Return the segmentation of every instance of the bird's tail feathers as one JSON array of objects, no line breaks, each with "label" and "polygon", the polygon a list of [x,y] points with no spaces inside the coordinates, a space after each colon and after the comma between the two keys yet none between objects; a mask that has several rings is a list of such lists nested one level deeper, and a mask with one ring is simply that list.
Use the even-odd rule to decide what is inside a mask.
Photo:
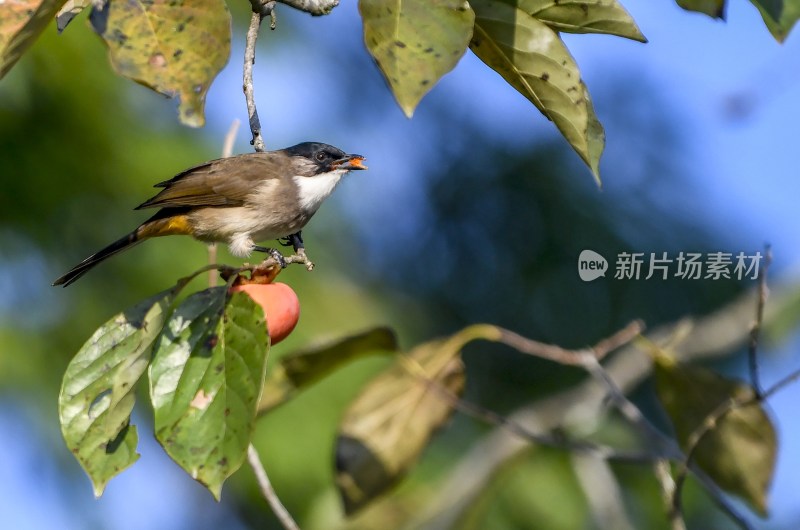
[{"label": "bird's tail feathers", "polygon": [[54,281],[52,285],[56,286],[61,285],[65,287],[71,284],[98,264],[108,258],[120,252],[129,248],[142,241],[137,234],[139,229],[137,229],[90,256],[85,259],[66,273]]}]

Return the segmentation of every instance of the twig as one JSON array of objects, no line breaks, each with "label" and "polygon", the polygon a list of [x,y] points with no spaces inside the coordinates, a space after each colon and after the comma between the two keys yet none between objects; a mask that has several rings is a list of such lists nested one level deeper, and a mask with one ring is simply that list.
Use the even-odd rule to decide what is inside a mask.
[{"label": "twig", "polygon": [[602,366],[595,355],[584,354],[582,365],[589,374],[605,385],[609,397],[626,419],[637,428],[649,441],[650,445],[655,444],[661,448],[661,453],[672,459],[676,459],[682,456],[680,451],[673,441],[660,432],[642,413],[639,408],[626,397],[623,392]]},{"label": "twig", "polygon": [[670,528],[673,530],[686,530],[686,525],[681,513],[672,509],[675,487],[675,482],[670,472],[670,462],[665,459],[658,459],[654,466],[654,474],[661,488],[663,502],[669,515]]},{"label": "twig", "polygon": [[763,392],[760,383],[758,359],[757,355],[760,330],[763,324],[764,314],[764,309],[768,294],[767,279],[767,275],[772,259],[771,247],[767,243],[765,250],[764,264],[759,277],[759,282],[757,302],[756,319],[751,328],[748,352],[748,356],[750,376],[750,382],[754,389],[757,396],[762,396]]},{"label": "twig", "polygon": [[539,342],[523,337],[511,331],[500,328],[501,335],[498,341],[524,353],[566,365],[580,366],[584,364],[584,357],[587,353],[597,359],[602,359],[610,352],[630,342],[644,330],[644,324],[638,320],[632,322],[611,336],[597,343],[593,348],[580,350],[568,350],[558,346]]},{"label": "twig", "polygon": [[[251,21],[246,36],[246,45],[243,70],[243,90],[245,95],[250,127],[252,134],[252,138],[251,142],[256,152],[265,152],[266,148],[261,133],[261,127],[257,111],[254,97],[253,74],[253,66],[255,62],[255,51],[258,34],[262,20],[264,16],[261,12],[254,10],[251,17]],[[275,2],[270,2],[273,6]]]},{"label": "twig", "polygon": [[597,458],[591,455],[570,453],[570,459],[575,476],[581,488],[594,524],[593,527],[598,528],[620,530],[633,530],[634,526],[626,509],[620,485],[611,468],[609,462]]},{"label": "twig", "polygon": [[[222,152],[221,154],[222,158],[232,157],[233,147],[240,123],[239,119],[234,119],[224,139]],[[210,243],[207,248],[208,250],[208,264],[214,264],[217,260],[217,243]],[[215,268],[210,268],[208,276],[209,286],[212,287],[216,286],[218,282],[218,270]]]},{"label": "twig", "polygon": [[328,15],[333,9],[339,5],[339,0],[277,0],[286,5],[308,13],[314,16]]},{"label": "twig", "polygon": [[251,5],[253,12],[259,13],[265,17],[272,14],[276,1],[288,6],[315,16],[327,15],[336,7],[339,5],[339,0],[250,0]]},{"label": "twig", "polygon": [[761,397],[762,400],[765,400],[784,388],[790,384],[800,379],[800,370],[796,370],[781,379],[763,393]]},{"label": "twig", "polygon": [[249,463],[255,474],[257,482],[263,495],[270,505],[274,513],[282,525],[287,530],[300,530],[297,524],[281,502],[273,488],[270,480],[255,448],[251,443],[248,447],[247,455]]},{"label": "twig", "polygon": [[[609,460],[632,462],[652,462],[655,458],[670,457],[675,458],[674,450],[661,456],[652,450],[646,452],[621,450],[608,446],[588,442],[567,440],[562,436],[555,436],[536,433],[518,423],[491,410],[465,400],[430,378],[420,364],[410,357],[402,355],[401,362],[408,372],[421,380],[459,411],[489,424],[500,426],[519,437],[529,442],[545,446],[569,450]],[[585,356],[589,356],[597,362],[595,355],[603,356],[634,339],[643,329],[644,325],[639,321],[634,321],[624,328],[598,343],[594,348],[583,350],[567,350],[554,345],[537,342],[500,327],[481,324],[471,325],[458,334],[466,341],[481,339],[499,342],[531,355],[572,365],[585,363]]]}]

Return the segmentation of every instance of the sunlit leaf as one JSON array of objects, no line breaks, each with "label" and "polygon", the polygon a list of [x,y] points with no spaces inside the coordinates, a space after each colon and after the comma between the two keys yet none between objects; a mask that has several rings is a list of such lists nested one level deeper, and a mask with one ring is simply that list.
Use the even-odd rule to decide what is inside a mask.
[{"label": "sunlit leaf", "polygon": [[766,25],[776,40],[783,42],[787,37],[800,16],[800,0],[750,0],[758,9]]},{"label": "sunlit leaf", "polygon": [[406,356],[400,356],[394,364],[371,381],[349,407],[341,424],[337,442],[336,457],[337,483],[347,513],[353,513],[390,488],[402,478],[424,449],[435,430],[443,424],[453,411],[452,402],[435,385],[457,395],[463,390],[465,376],[460,354],[464,341],[461,337],[455,336],[449,339],[430,342],[417,347]]},{"label": "sunlit leaf", "polygon": [[[767,493],[774,471],[777,448],[777,437],[770,419],[758,403],[751,403],[744,406],[737,406],[724,415],[699,441],[694,452],[694,461],[725,491],[740,496],[762,515],[766,515],[768,502]],[[703,368],[679,364],[662,355],[657,358],[655,376],[658,394],[675,428],[677,437],[684,450],[688,450],[693,435],[724,402],[747,401],[755,394],[749,385],[722,377]]]},{"label": "sunlit leaf", "polygon": [[599,183],[599,161],[605,142],[603,129],[595,114],[587,89],[580,77],[580,73],[576,64],[556,32],[547,25],[524,12],[499,0],[474,0],[471,4],[476,14],[475,29],[470,47],[476,55],[537,107],[548,119],[552,120],[565,138],[591,169]]},{"label": "sunlit leaf", "polygon": [[56,15],[57,28],[60,34],[70,22],[87,7],[92,4],[92,0],[67,0],[66,2]]},{"label": "sunlit leaf", "polygon": [[677,4],[684,9],[705,14],[713,18],[724,19],[725,15],[726,0],[676,0]]},{"label": "sunlit leaf", "polygon": [[380,0],[359,0],[359,8],[363,22],[366,47],[377,63],[404,113],[410,118],[420,100],[440,79],[455,66],[466,50],[472,34],[474,15],[466,0],[406,0],[402,2],[387,2]]},{"label": "sunlit leaf", "polygon": [[647,41],[631,16],[617,0],[502,0],[508,4],[514,6],[559,31],[574,33],[598,33],[615,35],[643,42]]},{"label": "sunlit leaf", "polygon": [[131,465],[138,459],[136,427],[130,424],[130,416],[135,402],[134,389],[150,360],[151,346],[161,329],[173,296],[171,292],[157,295],[115,316],[98,329],[73,358],[65,373],[59,400],[59,409],[62,432],[67,445],[93,482],[95,495],[100,496],[111,478]]},{"label": "sunlit leaf", "polygon": [[113,67],[120,74],[167,96],[180,98],[179,113],[181,123],[198,128],[205,124],[204,107],[206,94],[214,78],[227,62],[230,54],[231,22],[227,6],[223,0],[202,0],[184,1],[156,0],[152,2],[110,1],[101,10],[93,9],[90,20],[95,30],[105,40]]},{"label": "sunlit leaf", "polygon": [[292,398],[296,393],[308,387],[351,361],[366,355],[377,353],[396,352],[397,342],[394,332],[388,328],[377,328],[327,344],[285,356],[268,372],[258,410],[263,414]]},{"label": "sunlit leaf", "polygon": [[4,77],[7,73],[44,30],[64,2],[64,0],[16,0],[0,2],[0,80]]},{"label": "sunlit leaf", "polygon": [[176,308],[156,343],[153,361],[150,367],[150,393],[154,408],[156,437],[169,455],[195,479],[204,485],[219,499],[223,482],[242,465],[251,439],[255,421],[256,407],[264,379],[268,341],[263,310],[245,292],[234,293],[226,303],[226,288],[218,287],[192,294]]}]

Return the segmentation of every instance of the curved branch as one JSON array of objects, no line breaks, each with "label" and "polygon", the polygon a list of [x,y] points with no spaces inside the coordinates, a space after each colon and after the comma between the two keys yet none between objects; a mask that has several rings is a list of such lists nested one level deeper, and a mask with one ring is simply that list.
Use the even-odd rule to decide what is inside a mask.
[{"label": "curved branch", "polygon": [[[313,16],[320,16],[329,14],[333,9],[339,5],[339,0],[276,0],[279,2],[296,9],[310,14]],[[259,13],[263,16],[270,15],[275,2],[271,0],[249,0],[254,12]]]}]

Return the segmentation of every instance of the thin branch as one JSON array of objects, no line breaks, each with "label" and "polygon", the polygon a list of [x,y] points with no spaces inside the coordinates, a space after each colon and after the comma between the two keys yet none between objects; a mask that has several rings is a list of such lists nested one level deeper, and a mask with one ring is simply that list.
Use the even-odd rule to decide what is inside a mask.
[{"label": "thin branch", "polygon": [[768,294],[767,279],[767,275],[772,259],[771,247],[767,243],[765,250],[764,264],[759,277],[759,284],[757,302],[756,319],[751,329],[748,353],[749,368],[751,384],[758,396],[763,396],[763,391],[760,383],[758,359],[757,355],[760,330],[763,324],[764,314],[764,309]]},{"label": "thin branch", "polygon": [[[234,119],[231,124],[223,142],[223,147],[221,155],[223,159],[232,156],[233,147],[240,123],[239,119]],[[210,243],[207,248],[208,252],[208,264],[214,264],[217,260],[217,243]],[[215,268],[210,268],[208,276],[209,286],[212,287],[216,286],[218,282],[218,270]]]},{"label": "thin branch", "polygon": [[581,488],[594,524],[595,528],[622,530],[633,530],[634,526],[625,505],[620,485],[608,462],[591,455],[571,453],[570,458],[574,474]]},{"label": "thin branch", "polygon": [[[245,95],[250,127],[252,134],[252,138],[251,143],[257,152],[265,152],[266,148],[261,133],[261,127],[257,111],[254,97],[253,74],[253,66],[255,62],[255,51],[258,34],[264,14],[254,10],[251,17],[251,21],[246,36],[246,45],[243,70],[243,90]],[[269,2],[274,6],[274,2]]]},{"label": "thin branch", "polygon": [[568,350],[556,345],[543,343],[529,339],[506,329],[498,328],[501,334],[497,341],[507,345],[521,352],[565,365],[580,366],[584,365],[584,356],[588,354],[597,359],[602,359],[610,352],[630,342],[644,331],[644,324],[638,320],[630,323],[624,328],[618,331],[611,336],[598,342],[595,346],[589,349],[577,350]]},{"label": "thin branch", "polygon": [[328,15],[333,9],[339,5],[339,0],[278,0],[279,2],[291,7],[308,13],[314,16]]},{"label": "thin branch", "polygon": [[627,398],[622,390],[602,366],[595,355],[584,354],[582,365],[589,374],[604,384],[607,390],[607,395],[627,420],[638,429],[643,436],[648,439],[648,445],[654,445],[659,447],[661,453],[672,459],[679,459],[682,455],[680,450],[674,442],[655,427],[642,413],[638,407]]},{"label": "thin branch", "polygon": [[[430,378],[420,364],[408,356],[401,356],[401,361],[408,372],[421,380],[456,409],[463,413],[490,424],[502,427],[522,439],[532,443],[591,455],[606,460],[633,462],[651,462],[657,458],[669,457],[676,458],[675,452],[668,448],[668,452],[662,455],[656,454],[651,450],[646,452],[621,450],[608,446],[589,442],[568,440],[562,436],[555,436],[537,433],[506,417],[491,410],[465,400]],[[594,348],[583,350],[568,350],[552,345],[534,341],[503,328],[479,324],[471,326],[460,332],[471,340],[479,338],[503,343],[524,353],[570,365],[585,363],[585,355],[597,362],[595,355],[602,356],[634,339],[643,329],[644,325],[639,321],[634,321],[624,328],[598,343]]]},{"label": "thin branch", "polygon": [[[673,492],[671,517],[677,514],[682,514],[682,489],[691,470],[696,477],[700,478],[699,470],[693,464],[693,460],[700,443],[706,435],[717,427],[719,421],[732,410],[758,402],[761,398],[754,394],[743,399],[739,398],[731,398],[721,403],[710,413],[706,416],[703,422],[694,429],[687,440],[687,448],[685,456],[680,463],[675,475],[675,487]],[[724,494],[717,488],[709,488],[709,484],[714,482],[706,476],[707,480],[700,480],[707,492],[719,507],[720,506],[739,527],[746,530],[752,528],[745,518],[734,508],[724,500]]]},{"label": "thin branch", "polygon": [[[328,15],[333,9],[339,5],[339,0],[278,0],[276,1],[293,8],[310,14],[314,16]],[[253,12],[261,14],[264,17],[271,15],[274,10],[276,0],[250,0],[251,5]]]},{"label": "thin branch", "polygon": [[762,400],[765,400],[784,388],[800,379],[800,370],[796,370],[781,379],[776,383],[765,391],[761,396]]},{"label": "thin branch", "polygon": [[681,513],[672,509],[675,487],[675,482],[670,471],[670,462],[665,459],[659,459],[654,466],[654,474],[661,488],[663,502],[669,515],[670,528],[673,530],[686,530],[686,525]]},{"label": "thin branch", "polygon": [[299,527],[290,514],[283,505],[275,492],[270,480],[256,450],[252,444],[250,444],[247,451],[248,461],[255,474],[257,482],[263,495],[270,505],[274,513],[282,525],[287,530],[299,530]]}]

